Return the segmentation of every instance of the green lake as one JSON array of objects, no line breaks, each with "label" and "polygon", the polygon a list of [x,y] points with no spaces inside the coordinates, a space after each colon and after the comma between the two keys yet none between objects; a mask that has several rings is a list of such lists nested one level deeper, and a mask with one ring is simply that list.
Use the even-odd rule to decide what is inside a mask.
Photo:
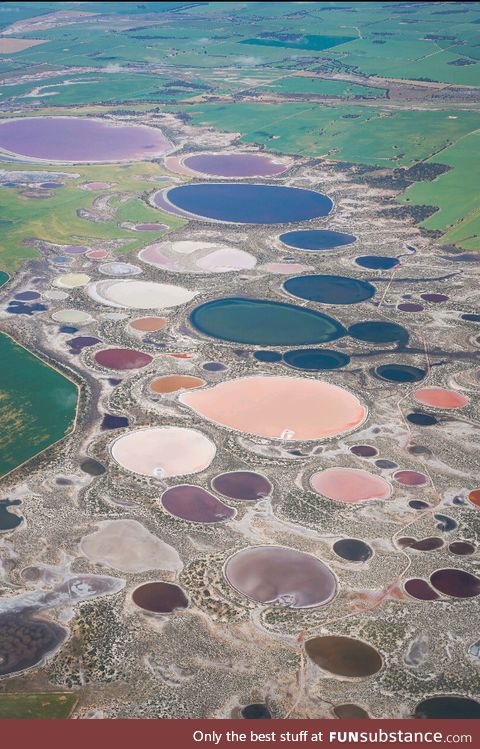
[{"label": "green lake", "polygon": [[75,384],[25,349],[13,342],[7,335],[0,333],[0,477],[34,456],[61,438],[69,431],[75,417],[77,398],[77,388]]}]

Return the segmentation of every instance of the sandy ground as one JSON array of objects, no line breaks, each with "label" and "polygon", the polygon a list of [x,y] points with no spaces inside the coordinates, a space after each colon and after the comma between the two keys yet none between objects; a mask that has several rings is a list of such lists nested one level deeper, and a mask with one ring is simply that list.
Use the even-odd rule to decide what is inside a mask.
[{"label": "sandy ground", "polygon": [[171,571],[179,571],[183,566],[176,550],[151,533],[139,522],[132,520],[99,521],[97,531],[84,537],[81,542],[81,549],[88,558],[97,563],[127,572],[140,572],[153,569],[163,569]]},{"label": "sandy ground", "polygon": [[9,54],[25,50],[25,49],[45,43],[48,40],[21,39],[11,38],[0,38],[0,54]]}]

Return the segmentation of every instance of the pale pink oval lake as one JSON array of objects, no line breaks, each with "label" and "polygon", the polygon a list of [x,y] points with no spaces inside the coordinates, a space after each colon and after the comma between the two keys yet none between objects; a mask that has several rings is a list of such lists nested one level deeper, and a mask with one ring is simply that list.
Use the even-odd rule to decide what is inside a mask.
[{"label": "pale pink oval lake", "polygon": [[91,162],[104,162],[149,160],[162,155],[171,150],[172,144],[159,129],[141,125],[117,124],[103,119],[80,117],[27,117],[11,119],[0,123],[0,148],[21,156],[52,161]]},{"label": "pale pink oval lake", "polygon": [[216,454],[216,447],[205,435],[196,430],[182,427],[167,426],[140,429],[128,433],[116,439],[111,446],[112,457],[122,467],[137,474],[159,478],[164,478],[197,473],[202,471],[209,466]]},{"label": "pale pink oval lake", "polygon": [[359,469],[343,468],[330,468],[313,474],[310,480],[310,485],[315,492],[332,500],[349,504],[353,504],[374,499],[387,499],[391,493],[391,488],[388,482],[383,478]]},{"label": "pale pink oval lake", "polygon": [[97,190],[101,190],[108,189],[113,186],[112,183],[105,182],[101,181],[93,181],[86,183],[80,186],[84,188],[84,189],[93,190],[93,191]]},{"label": "pale pink oval lake", "polygon": [[185,241],[162,241],[148,246],[141,250],[138,257],[143,261],[154,266],[168,271],[194,273],[220,273],[251,269],[255,267],[257,261],[255,257],[246,251],[218,243],[199,241],[183,240]]},{"label": "pale pink oval lake", "polygon": [[329,567],[319,559],[311,554],[280,546],[257,546],[244,549],[236,553],[227,561],[224,571],[227,581],[239,592],[258,603],[280,605],[292,608],[305,608],[323,605],[332,600],[337,590],[337,581]]},{"label": "pale pink oval lake", "polygon": [[445,409],[457,409],[465,407],[469,402],[469,398],[462,394],[452,390],[441,388],[435,388],[424,388],[418,389],[415,393],[415,400],[420,403],[433,407]]},{"label": "pale pink oval lake", "polygon": [[216,423],[240,431],[274,439],[295,440],[314,440],[344,433],[353,429],[364,421],[367,411],[355,395],[345,389],[319,380],[282,376],[250,376],[220,383],[211,388],[182,393],[178,399],[199,414]]}]

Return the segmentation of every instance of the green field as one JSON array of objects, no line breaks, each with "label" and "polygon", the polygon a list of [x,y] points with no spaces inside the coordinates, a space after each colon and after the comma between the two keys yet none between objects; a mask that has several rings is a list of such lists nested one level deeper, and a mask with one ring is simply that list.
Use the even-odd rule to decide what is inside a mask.
[{"label": "green field", "polygon": [[411,110],[392,111],[371,107],[288,103],[282,104],[257,104],[253,103],[219,104],[197,104],[188,108],[194,124],[211,126],[217,129],[241,133],[241,141],[259,145],[276,152],[326,158],[355,163],[389,167],[409,166],[418,161],[426,159],[470,132],[478,125],[478,115],[472,112]]},{"label": "green field", "polygon": [[49,366],[24,348],[18,345],[7,335],[0,333],[0,360],[3,364],[0,368],[0,422],[2,426],[2,439],[0,445],[0,477],[6,474],[63,437],[71,430],[75,416],[78,395],[77,386],[58,371]]},{"label": "green field", "polygon": [[[413,106],[386,101],[387,89],[358,84],[347,77],[361,75],[438,81],[455,85],[480,85],[479,14],[475,4],[399,3],[285,3],[92,3],[83,4],[81,9],[105,15],[100,22],[87,16],[75,23],[21,33],[24,38],[44,39],[45,43],[14,54],[1,56],[4,80],[0,100],[16,107],[32,106],[36,114],[83,114],[106,113],[120,107],[139,114],[145,110],[180,111],[192,116],[192,123],[240,134],[240,142],[251,143],[274,152],[390,168],[408,167],[418,162],[445,160],[453,169],[430,183],[417,183],[400,199],[404,202],[438,206],[440,210],[423,225],[444,231],[445,240],[466,248],[478,248],[478,192],[469,163],[470,134],[478,127],[478,112],[450,104]],[[150,177],[163,172],[157,164],[65,168],[82,175],[44,200],[23,196],[20,189],[0,189],[0,208],[3,232],[0,241],[0,270],[15,271],[23,261],[38,254],[23,242],[31,237],[61,243],[75,241],[128,239],[121,253],[137,250],[153,239],[118,227],[124,221],[162,221],[173,230],[184,223],[180,219],[159,213],[138,197],[154,190]],[[110,222],[98,223],[78,218],[77,208],[90,209],[96,195],[78,189],[79,182],[97,179],[115,182],[113,193],[131,193],[131,197],[111,199],[118,213]],[[1,26],[59,9],[57,3],[2,3]],[[197,103],[200,95],[237,98],[244,94],[299,96],[303,100],[274,104],[229,101]],[[336,97],[339,104],[322,105],[307,101],[309,96]],[[323,74],[345,75],[347,80],[331,80],[318,77]],[[61,10],[79,10],[77,3],[64,3]]]},{"label": "green field", "polygon": [[0,719],[65,719],[69,718],[77,701],[76,695],[69,693],[64,693],[49,692],[45,693],[7,693],[0,694]]},{"label": "green field", "polygon": [[464,249],[480,249],[480,208],[478,196],[478,176],[480,172],[480,131],[476,131],[462,138],[446,150],[432,157],[429,161],[449,165],[451,169],[431,182],[417,183],[408,189],[400,199],[402,203],[409,203],[438,206],[439,210],[420,225],[428,229],[440,230],[444,233],[442,241],[454,244]]},{"label": "green field", "polygon": [[108,104],[136,101],[148,101],[153,103],[176,102],[208,91],[210,87],[181,81],[177,82],[172,78],[158,76],[137,74],[127,74],[118,72],[71,75],[55,75],[36,84],[28,83],[7,86],[3,86],[0,95],[1,99],[13,99],[19,104],[35,101],[43,102],[57,106],[80,106],[99,103]]},{"label": "green field", "polygon": [[287,95],[296,94],[305,96],[307,95],[345,98],[362,97],[366,97],[381,98],[386,96],[386,89],[360,85],[344,81],[323,79],[318,77],[313,77],[289,75],[288,77],[281,78],[267,85],[255,87],[255,91],[261,94],[271,92],[276,94]]},{"label": "green field", "polygon": [[[58,170],[82,175],[77,179],[69,179],[63,188],[51,192],[48,198],[42,199],[22,196],[20,188],[0,189],[0,213],[9,222],[4,224],[0,244],[0,268],[8,272],[15,271],[24,260],[38,256],[37,249],[23,245],[23,240],[32,237],[54,243],[67,244],[75,240],[88,242],[89,238],[102,240],[121,239],[129,240],[121,250],[122,253],[139,249],[165,232],[144,234],[120,228],[119,224],[126,221],[137,222],[151,221],[164,223],[172,229],[185,224],[183,220],[154,209],[138,199],[135,195],[154,191],[156,184],[148,179],[164,174],[157,164],[147,162],[127,165],[103,165],[83,167],[50,167],[46,170]],[[98,223],[77,216],[77,208],[91,209],[95,197],[103,193],[83,190],[78,187],[80,183],[97,180],[112,182],[113,186],[110,192],[132,192],[132,198],[121,204],[118,215],[108,222]],[[8,168],[26,170],[23,164]],[[37,169],[45,170],[43,165]]]},{"label": "green field", "polygon": [[[13,71],[24,66],[58,65],[95,67],[101,69],[132,62],[160,64],[165,68],[235,68],[253,58],[259,66],[308,70],[319,61],[330,61],[336,65],[363,73],[398,78],[420,78],[465,85],[480,85],[477,18],[479,13],[474,4],[464,4],[444,3],[440,10],[435,2],[405,6],[395,3],[352,3],[338,3],[333,11],[328,2],[298,4],[295,13],[287,3],[222,3],[197,4],[151,3],[142,4],[124,3],[121,10],[110,3],[82,4],[82,10],[110,14],[111,22],[98,24],[83,19],[80,23],[24,34],[28,37],[46,39],[46,43],[18,53],[6,62],[5,69]],[[55,3],[22,3],[22,10],[8,2],[2,4],[2,24],[57,9]],[[143,10],[158,13],[158,23],[124,28],[120,25],[111,33],[119,16],[126,13],[141,14]],[[61,9],[76,9],[75,3],[64,3]]]}]

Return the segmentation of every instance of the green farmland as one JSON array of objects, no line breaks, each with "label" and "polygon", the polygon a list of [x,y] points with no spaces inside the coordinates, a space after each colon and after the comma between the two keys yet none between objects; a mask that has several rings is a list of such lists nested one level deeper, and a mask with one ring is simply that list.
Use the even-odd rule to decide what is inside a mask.
[{"label": "green farmland", "polygon": [[77,701],[77,696],[72,693],[65,693],[48,692],[44,693],[8,693],[0,694],[0,719],[14,719],[18,720],[31,719],[65,719],[69,718],[74,708]]},{"label": "green farmland", "polygon": [[[127,252],[139,249],[154,238],[155,234],[148,236],[118,226],[124,222],[142,222],[146,221],[161,222],[173,229],[184,224],[183,220],[152,208],[135,196],[139,193],[153,192],[156,184],[148,179],[161,176],[162,172],[156,164],[141,163],[123,166],[99,166],[55,168],[58,170],[82,175],[79,179],[67,180],[65,186],[43,199],[23,196],[21,188],[3,189],[0,193],[0,211],[7,221],[4,225],[0,242],[0,269],[8,272],[15,271],[23,260],[39,256],[37,250],[24,244],[24,240],[33,237],[54,243],[69,244],[75,237],[78,241],[126,239],[121,251]],[[112,193],[124,192],[131,193],[131,197],[119,203],[118,199],[113,199],[112,206],[119,209],[112,220],[98,223],[77,216],[77,209],[91,210],[94,199],[105,191],[91,192],[79,188],[80,183],[97,180],[109,181],[113,184]]]},{"label": "green farmland", "polygon": [[442,242],[450,243],[467,250],[480,249],[480,209],[477,192],[480,169],[480,130],[469,134],[441,153],[432,157],[429,161],[449,165],[451,169],[431,182],[417,183],[408,189],[402,197],[400,202],[438,206],[438,211],[421,224],[426,228],[443,231]]}]

